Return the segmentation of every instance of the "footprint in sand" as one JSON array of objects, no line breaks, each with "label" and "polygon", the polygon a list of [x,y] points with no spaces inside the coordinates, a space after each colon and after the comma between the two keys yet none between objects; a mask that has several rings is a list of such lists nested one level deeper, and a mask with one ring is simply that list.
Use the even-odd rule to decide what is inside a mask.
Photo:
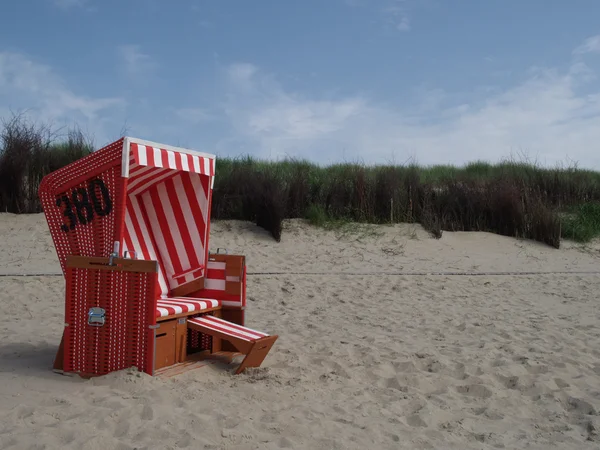
[{"label": "footprint in sand", "polygon": [[114,435],[117,439],[124,436],[128,433],[129,429],[129,422],[126,420],[121,420],[117,425],[115,429]]},{"label": "footprint in sand", "polygon": [[423,420],[418,414],[414,414],[406,418],[407,424],[413,427],[427,427],[427,425]]},{"label": "footprint in sand", "polygon": [[392,434],[388,437],[390,437],[392,441],[398,443],[396,442],[400,442],[400,438],[399,436],[395,434]]},{"label": "footprint in sand", "polygon": [[142,420],[152,420],[154,416],[153,410],[151,406],[147,405],[145,405],[142,412],[141,416]]},{"label": "footprint in sand", "polygon": [[418,371],[417,367],[416,367],[412,361],[405,361],[403,362],[396,362],[392,363],[396,370],[400,372],[404,372],[413,373]]},{"label": "footprint in sand", "polygon": [[76,437],[76,432],[70,429],[68,430],[62,430],[58,431],[58,433],[60,440],[63,445],[68,445],[74,442]]},{"label": "footprint in sand", "polygon": [[473,384],[475,385],[465,385],[456,387],[457,392],[461,393],[461,394],[479,398],[488,398],[492,396],[492,391],[485,386],[481,385]]},{"label": "footprint in sand", "polygon": [[182,436],[177,440],[176,444],[178,448],[189,448],[192,442],[192,438],[191,436],[188,432],[184,432]]},{"label": "footprint in sand", "polygon": [[431,373],[437,373],[445,369],[445,366],[437,360],[435,359],[427,359],[423,361],[419,361],[419,365],[421,370],[424,371]]},{"label": "footprint in sand", "polygon": [[517,376],[505,376],[498,374],[496,376],[500,382],[505,388],[510,389],[517,389],[519,382],[519,377]]},{"label": "footprint in sand", "polygon": [[529,373],[534,374],[543,374],[548,373],[549,369],[547,365],[541,364],[537,364],[535,365],[531,365],[526,368]]},{"label": "footprint in sand", "polygon": [[598,413],[592,405],[586,401],[578,398],[572,397],[568,397],[566,402],[565,409],[570,412],[576,411],[581,414],[588,415],[598,415]]},{"label": "footprint in sand", "polygon": [[442,373],[458,380],[462,380],[467,379],[469,375],[466,372],[466,368],[464,364],[460,363],[456,363],[452,369],[448,367],[445,367]]},{"label": "footprint in sand", "polygon": [[402,385],[398,379],[396,378],[388,378],[385,382],[386,389],[387,388],[397,390],[403,392],[408,392],[408,388],[406,385]]}]

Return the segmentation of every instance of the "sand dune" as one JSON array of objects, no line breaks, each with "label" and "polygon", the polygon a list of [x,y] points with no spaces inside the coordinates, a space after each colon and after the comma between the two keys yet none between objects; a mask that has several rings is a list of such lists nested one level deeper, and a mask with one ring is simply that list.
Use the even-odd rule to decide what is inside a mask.
[{"label": "sand dune", "polygon": [[[0,277],[0,449],[286,449],[401,449],[600,448],[600,309],[598,305],[600,246],[565,245],[559,251],[539,244],[485,233],[445,233],[440,240],[432,239],[418,227],[399,225],[392,227],[356,227],[350,234],[318,230],[297,221],[289,222],[279,244],[251,224],[232,222],[213,223],[210,248],[225,247],[231,252],[248,255],[248,325],[281,336],[262,367],[234,377],[231,367],[212,364],[167,380],[126,371],[91,380],[58,375],[50,370],[62,331],[64,283],[61,277]],[[43,215],[19,216],[0,214],[0,274],[60,272]],[[521,272],[529,275],[476,275],[499,272]],[[443,275],[468,272],[475,275]],[[572,272],[536,274],[531,272]]]}]

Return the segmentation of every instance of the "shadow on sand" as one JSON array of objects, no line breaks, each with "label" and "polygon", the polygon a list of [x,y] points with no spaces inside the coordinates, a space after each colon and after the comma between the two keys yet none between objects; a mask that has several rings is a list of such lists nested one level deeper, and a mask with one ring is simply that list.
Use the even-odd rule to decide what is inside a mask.
[{"label": "shadow on sand", "polygon": [[14,373],[20,375],[39,377],[45,378],[56,374],[53,371],[53,363],[58,349],[58,345],[19,343],[10,343],[0,345],[0,373]]}]

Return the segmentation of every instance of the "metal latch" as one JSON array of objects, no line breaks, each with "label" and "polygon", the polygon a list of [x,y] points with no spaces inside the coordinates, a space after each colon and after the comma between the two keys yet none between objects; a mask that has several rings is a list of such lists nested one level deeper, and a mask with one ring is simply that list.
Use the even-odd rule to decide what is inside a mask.
[{"label": "metal latch", "polygon": [[88,313],[88,325],[96,327],[102,327],[105,323],[105,309],[98,307],[91,307]]}]

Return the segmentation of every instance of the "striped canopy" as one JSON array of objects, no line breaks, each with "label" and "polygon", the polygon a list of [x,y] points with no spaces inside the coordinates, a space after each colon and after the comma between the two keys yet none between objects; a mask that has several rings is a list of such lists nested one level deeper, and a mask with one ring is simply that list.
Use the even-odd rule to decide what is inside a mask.
[{"label": "striped canopy", "polygon": [[121,254],[134,251],[139,259],[159,260],[159,285],[162,296],[167,296],[173,288],[204,275],[208,258],[208,244],[211,202],[215,171],[215,156],[191,150],[128,137],[124,137],[81,159],[46,176],[40,185],[40,197],[63,270],[67,255],[99,256],[106,257],[111,253],[115,242],[119,242]]},{"label": "striped canopy", "polygon": [[191,172],[204,175],[214,176],[214,156],[192,152],[188,150],[178,149],[172,147],[166,148],[158,147],[154,144],[132,139],[130,140],[129,165],[124,172],[125,177],[133,170],[141,168],[151,168]]},{"label": "striped canopy", "polygon": [[123,168],[123,175],[128,177],[123,250],[136,252],[139,258],[160,261],[159,281],[161,294],[166,297],[171,289],[204,275],[208,253],[208,225],[212,184],[214,179],[215,156],[138,140],[130,138],[127,163]]}]

